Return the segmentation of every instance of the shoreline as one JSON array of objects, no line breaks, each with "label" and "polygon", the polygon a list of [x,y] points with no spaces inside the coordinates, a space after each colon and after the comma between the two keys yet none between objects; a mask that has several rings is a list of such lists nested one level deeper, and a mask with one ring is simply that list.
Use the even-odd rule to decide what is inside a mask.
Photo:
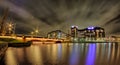
[{"label": "shoreline", "polygon": [[6,43],[0,43],[0,62],[3,57],[8,47],[8,44]]}]

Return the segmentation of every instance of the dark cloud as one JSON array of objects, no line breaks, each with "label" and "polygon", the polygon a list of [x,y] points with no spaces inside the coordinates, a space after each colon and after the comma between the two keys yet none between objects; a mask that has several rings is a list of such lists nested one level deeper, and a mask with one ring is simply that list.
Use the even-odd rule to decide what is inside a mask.
[{"label": "dark cloud", "polygon": [[34,28],[38,26],[40,30],[40,35],[44,35],[43,36],[48,32],[59,29],[65,31],[63,32],[68,32],[68,29],[69,31],[71,25],[78,25],[80,29],[81,28],[84,28],[90,26],[103,26],[106,30],[107,34],[111,33],[109,34],[120,32],[120,31],[116,29],[119,29],[120,25],[120,0],[1,0],[0,3],[0,14],[2,17],[3,13],[2,14],[4,8],[9,7],[10,12],[9,13],[9,17],[7,18],[12,18],[17,25],[17,33],[24,33],[26,34],[32,31],[33,31]]},{"label": "dark cloud", "polygon": [[104,24],[107,25],[113,22],[118,23],[120,22],[120,14],[119,14],[113,18],[109,21]]}]

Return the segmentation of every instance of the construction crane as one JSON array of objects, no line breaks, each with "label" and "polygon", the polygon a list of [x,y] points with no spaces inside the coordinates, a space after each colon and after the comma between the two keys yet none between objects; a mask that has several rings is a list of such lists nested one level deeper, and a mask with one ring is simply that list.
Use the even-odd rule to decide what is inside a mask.
[{"label": "construction crane", "polygon": [[0,23],[0,35],[5,35],[6,33],[6,25],[5,21],[8,15],[8,10],[10,9],[6,8],[3,15],[1,20]]}]

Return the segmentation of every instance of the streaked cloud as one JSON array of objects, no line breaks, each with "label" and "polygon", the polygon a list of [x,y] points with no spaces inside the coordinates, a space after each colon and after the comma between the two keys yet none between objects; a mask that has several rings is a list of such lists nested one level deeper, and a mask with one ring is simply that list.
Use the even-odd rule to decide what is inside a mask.
[{"label": "streaked cloud", "polygon": [[[106,30],[107,34],[111,34],[115,33],[120,32],[120,31],[115,29],[119,29],[120,25],[120,5],[120,1],[118,0],[33,0],[1,0],[0,3],[0,8],[2,8],[9,7],[10,11],[11,17],[12,18],[15,20],[18,25],[18,32],[20,32],[19,30],[21,27],[24,28],[23,33],[25,32],[27,33],[31,31],[32,31],[32,29],[38,26],[40,30],[41,35],[43,35],[48,32],[54,30],[59,29],[64,31],[67,32],[71,25],[78,25],[80,29],[88,26],[103,26]],[[112,28],[109,28],[110,27]]]}]

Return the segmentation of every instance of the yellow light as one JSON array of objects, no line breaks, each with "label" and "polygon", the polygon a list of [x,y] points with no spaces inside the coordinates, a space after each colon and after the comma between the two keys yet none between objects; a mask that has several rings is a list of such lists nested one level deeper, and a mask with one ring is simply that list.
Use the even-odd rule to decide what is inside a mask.
[{"label": "yellow light", "polygon": [[9,24],[9,27],[12,27],[12,24]]},{"label": "yellow light", "polygon": [[35,30],[36,33],[38,33],[38,30]]},{"label": "yellow light", "polygon": [[31,32],[32,35],[34,32]]}]

